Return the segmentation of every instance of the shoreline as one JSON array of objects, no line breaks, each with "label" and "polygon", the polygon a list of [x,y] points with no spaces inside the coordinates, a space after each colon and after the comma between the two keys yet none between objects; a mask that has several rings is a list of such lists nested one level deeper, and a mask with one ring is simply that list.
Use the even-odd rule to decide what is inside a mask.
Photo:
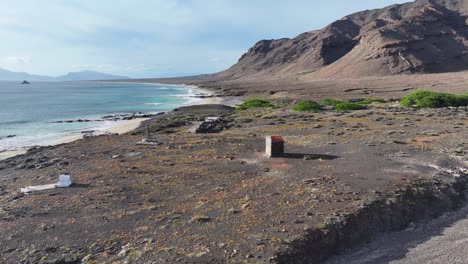
[{"label": "shoreline", "polygon": [[[216,94],[216,92],[210,89],[201,87],[196,85],[183,83],[179,84],[172,84],[157,82],[146,82],[142,81],[140,82],[118,81],[111,81],[111,83],[136,83],[152,85],[181,86],[198,91],[191,96],[192,99],[200,99],[196,102],[184,104],[182,106],[204,105],[209,104],[223,104],[229,106],[234,106],[242,103],[241,96],[212,96]],[[203,94],[209,97],[203,98],[197,97],[197,94]],[[106,81],[100,81],[103,82],[108,82]]]},{"label": "shoreline", "polygon": [[[123,121],[119,121],[115,124],[109,127],[94,133],[95,136],[111,133],[116,134],[114,133],[123,134],[128,133],[138,128],[141,123],[149,119],[150,118],[138,118],[130,120]],[[52,141],[47,141],[37,146],[47,147],[48,146],[54,146],[63,144],[70,143],[83,138],[83,135],[79,134],[75,135],[72,135],[59,139]],[[17,150],[7,151],[0,153],[0,161],[20,155],[25,154],[29,149],[25,149],[23,150]]]},{"label": "shoreline", "polygon": [[[233,106],[241,102],[239,98],[219,97],[214,97],[202,98],[195,96],[198,94],[205,94],[208,96],[213,96],[216,92],[196,86],[183,84],[179,85],[166,84],[173,86],[184,86],[188,89],[192,89],[192,91],[196,93],[188,97],[188,102],[181,105],[182,106],[204,105],[211,104],[222,104],[230,106]],[[109,133],[114,134],[125,134],[131,132],[139,127],[145,121],[151,118],[135,118],[137,119],[119,121],[107,128],[101,130],[97,130],[94,134],[95,136],[102,135]],[[56,140],[44,142],[36,146],[43,146],[41,147],[53,146],[70,143],[83,138],[83,134],[78,134],[76,135],[72,135]],[[2,152],[0,152],[0,161],[27,153],[27,152],[30,147],[22,149],[19,149]],[[149,84],[156,84],[154,83],[146,83]],[[160,85],[166,85],[165,83]]]}]

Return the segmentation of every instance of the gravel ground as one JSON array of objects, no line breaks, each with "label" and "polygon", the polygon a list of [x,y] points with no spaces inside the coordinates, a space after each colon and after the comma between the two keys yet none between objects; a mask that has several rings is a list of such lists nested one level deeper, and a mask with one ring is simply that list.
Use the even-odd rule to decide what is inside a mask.
[{"label": "gravel ground", "polygon": [[[402,193],[419,182],[428,182],[439,188],[449,185],[459,167],[467,161],[467,109],[412,110],[399,108],[391,104],[372,105],[368,110],[340,113],[330,110],[314,113],[291,112],[288,108],[238,111],[219,106],[190,107],[179,110],[173,116],[161,117],[146,124],[162,145],[140,145],[145,129],[121,136],[100,136],[61,145],[33,150],[24,155],[0,162],[0,263],[10,263],[271,263],[280,252],[290,252],[295,263],[309,263],[297,261],[296,251],[290,249],[314,230],[324,231],[327,225],[354,214],[374,201]],[[59,173],[71,173],[75,184],[72,188],[32,194],[27,197],[18,193],[21,187],[55,182]],[[270,160],[264,156],[264,136],[283,135],[286,141],[286,156]],[[203,121],[206,115],[222,115],[222,133],[196,134],[188,132],[194,123]],[[404,224],[403,217],[396,219],[383,216],[387,222]]]}]

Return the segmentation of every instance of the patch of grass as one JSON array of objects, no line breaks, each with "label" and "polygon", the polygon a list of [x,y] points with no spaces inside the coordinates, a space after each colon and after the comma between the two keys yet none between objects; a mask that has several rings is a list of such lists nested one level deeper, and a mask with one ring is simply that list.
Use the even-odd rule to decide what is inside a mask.
[{"label": "patch of grass", "polygon": [[308,100],[304,100],[297,102],[291,109],[294,111],[319,111],[323,109],[322,105],[314,101]]},{"label": "patch of grass", "polygon": [[368,108],[364,105],[356,103],[347,102],[343,102],[335,105],[334,110],[338,111],[359,110],[365,109]]},{"label": "patch of grass", "polygon": [[326,105],[332,105],[334,106],[340,103],[342,103],[345,101],[334,99],[330,99],[326,98],[328,99],[323,99],[321,102],[321,104]]},{"label": "patch of grass", "polygon": [[373,98],[367,98],[356,102],[357,104],[368,105],[374,103],[385,103],[385,100],[381,99]]},{"label": "patch of grass", "polygon": [[407,95],[400,101],[400,105],[404,107],[434,108],[451,107],[468,106],[468,95],[458,95],[446,93],[440,93],[431,91],[423,90],[418,90]]},{"label": "patch of grass", "polygon": [[277,108],[275,105],[270,102],[265,100],[255,99],[251,99],[244,102],[240,105],[235,108],[238,110],[245,110],[253,108],[267,107],[268,108]]}]

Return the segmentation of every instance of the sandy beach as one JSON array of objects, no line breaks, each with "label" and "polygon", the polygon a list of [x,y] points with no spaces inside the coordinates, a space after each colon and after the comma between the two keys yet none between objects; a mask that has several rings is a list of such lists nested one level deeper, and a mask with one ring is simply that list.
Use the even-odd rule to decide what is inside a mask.
[{"label": "sandy beach", "polygon": [[[101,135],[109,133],[113,133],[124,134],[129,132],[139,127],[139,125],[144,121],[149,119],[147,118],[140,118],[136,119],[116,122],[116,124],[110,127],[103,130],[97,131],[93,135]],[[54,141],[49,142],[45,142],[40,146],[51,146],[69,143],[82,138],[82,135],[73,135],[75,136],[70,136]],[[8,151],[0,153],[0,160],[2,160],[19,155],[23,154],[27,152],[26,148],[25,150],[20,150]]]},{"label": "sandy beach", "polygon": [[26,153],[26,150],[18,150],[14,151],[8,151],[0,153],[0,160],[2,160],[19,155]]},{"label": "sandy beach", "polygon": [[238,96],[220,96],[218,95],[212,90],[191,85],[185,85],[196,91],[196,96],[201,95],[203,95],[207,97],[205,98],[200,98],[200,101],[199,101],[192,103],[186,104],[189,105],[196,105],[217,104],[221,104],[229,106],[233,106],[238,105],[242,103],[242,98]]}]

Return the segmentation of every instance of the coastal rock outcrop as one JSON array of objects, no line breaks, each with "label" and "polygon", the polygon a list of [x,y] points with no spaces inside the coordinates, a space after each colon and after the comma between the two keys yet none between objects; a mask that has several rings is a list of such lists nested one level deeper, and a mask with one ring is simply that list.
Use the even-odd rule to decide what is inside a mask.
[{"label": "coastal rock outcrop", "polygon": [[67,120],[62,120],[51,122],[54,123],[82,123],[93,122],[114,121],[120,121],[124,120],[126,121],[141,118],[149,118],[160,115],[160,113],[156,114],[137,112],[139,113],[126,114],[122,114],[103,116],[102,118],[96,119],[87,119]]},{"label": "coastal rock outcrop", "polygon": [[224,130],[223,123],[225,123],[219,120],[220,119],[217,119],[213,120],[207,120],[202,123],[195,131],[197,133],[216,133],[220,132]]},{"label": "coastal rock outcrop", "polygon": [[0,140],[5,139],[13,138],[17,136],[15,135],[7,135],[9,136],[1,137],[0,136]]}]

